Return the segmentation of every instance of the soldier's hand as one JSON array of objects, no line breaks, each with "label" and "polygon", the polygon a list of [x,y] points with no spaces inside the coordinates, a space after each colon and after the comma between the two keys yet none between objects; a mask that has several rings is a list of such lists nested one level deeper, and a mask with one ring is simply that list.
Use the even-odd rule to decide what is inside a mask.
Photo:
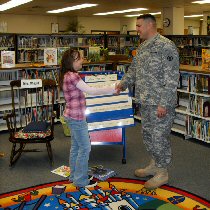
[{"label": "soldier's hand", "polygon": [[167,110],[166,108],[159,105],[158,104],[157,115],[160,119],[161,118],[166,116]]},{"label": "soldier's hand", "polygon": [[116,93],[114,94],[119,95],[123,88],[121,84],[120,83],[118,84],[116,83],[115,87]]}]

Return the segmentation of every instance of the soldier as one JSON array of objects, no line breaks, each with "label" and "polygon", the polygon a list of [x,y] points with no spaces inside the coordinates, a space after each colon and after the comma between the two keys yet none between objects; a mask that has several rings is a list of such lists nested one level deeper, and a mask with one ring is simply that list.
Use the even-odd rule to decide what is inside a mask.
[{"label": "soldier", "polygon": [[120,83],[116,87],[118,93],[124,90],[131,85],[135,85],[135,98],[141,105],[143,141],[151,158],[150,164],[145,169],[136,169],[134,174],[138,177],[145,177],[150,175],[154,176],[145,183],[145,187],[149,189],[154,189],[164,184],[168,183],[168,173],[167,169],[171,161],[171,149],[169,137],[175,114],[176,93],[179,75],[179,57],[176,46],[173,42],[157,33],[156,21],[155,17],[149,14],[139,15],[137,19],[136,29],[140,36],[144,41],[137,49],[137,53],[132,62],[127,73],[124,76]]}]

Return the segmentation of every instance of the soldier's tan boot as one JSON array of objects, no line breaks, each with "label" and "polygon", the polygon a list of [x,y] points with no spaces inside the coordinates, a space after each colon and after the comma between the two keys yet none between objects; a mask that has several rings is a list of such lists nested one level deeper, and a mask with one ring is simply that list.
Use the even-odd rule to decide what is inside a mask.
[{"label": "soldier's tan boot", "polygon": [[144,185],[145,188],[150,189],[150,190],[155,189],[163,185],[168,183],[168,173],[167,169],[163,168],[158,168],[156,171],[155,176],[147,181]]},{"label": "soldier's tan boot", "polygon": [[155,175],[155,174],[157,167],[155,165],[155,161],[152,159],[150,162],[150,163],[146,168],[142,169],[136,169],[134,173],[135,175],[136,176],[141,178],[151,175]]}]

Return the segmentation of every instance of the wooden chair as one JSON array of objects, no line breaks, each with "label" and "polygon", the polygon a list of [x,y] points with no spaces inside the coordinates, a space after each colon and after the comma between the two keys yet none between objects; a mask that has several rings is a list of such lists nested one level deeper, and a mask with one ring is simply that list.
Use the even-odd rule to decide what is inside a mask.
[{"label": "wooden chair", "polygon": [[53,165],[53,156],[51,146],[51,142],[54,138],[54,120],[55,116],[54,111],[54,106],[56,82],[54,80],[48,79],[40,80],[42,79],[30,79],[28,80],[19,80],[11,81],[12,108],[12,112],[4,116],[5,121],[6,120],[8,129],[10,134],[9,140],[12,144],[12,149],[10,157],[10,166],[12,166],[20,157],[23,152],[28,151],[38,151],[36,150],[23,150],[27,144],[42,143],[46,144],[47,150],[51,165]]}]

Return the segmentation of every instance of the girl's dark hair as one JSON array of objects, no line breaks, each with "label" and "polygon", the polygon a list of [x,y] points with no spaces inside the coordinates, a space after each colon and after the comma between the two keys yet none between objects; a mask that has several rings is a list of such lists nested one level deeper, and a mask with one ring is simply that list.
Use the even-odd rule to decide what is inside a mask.
[{"label": "girl's dark hair", "polygon": [[60,76],[60,87],[62,90],[63,81],[65,73],[69,71],[74,72],[76,72],[73,67],[73,62],[76,60],[80,59],[80,54],[78,50],[74,49],[69,49],[65,51],[62,57],[61,63]]}]

